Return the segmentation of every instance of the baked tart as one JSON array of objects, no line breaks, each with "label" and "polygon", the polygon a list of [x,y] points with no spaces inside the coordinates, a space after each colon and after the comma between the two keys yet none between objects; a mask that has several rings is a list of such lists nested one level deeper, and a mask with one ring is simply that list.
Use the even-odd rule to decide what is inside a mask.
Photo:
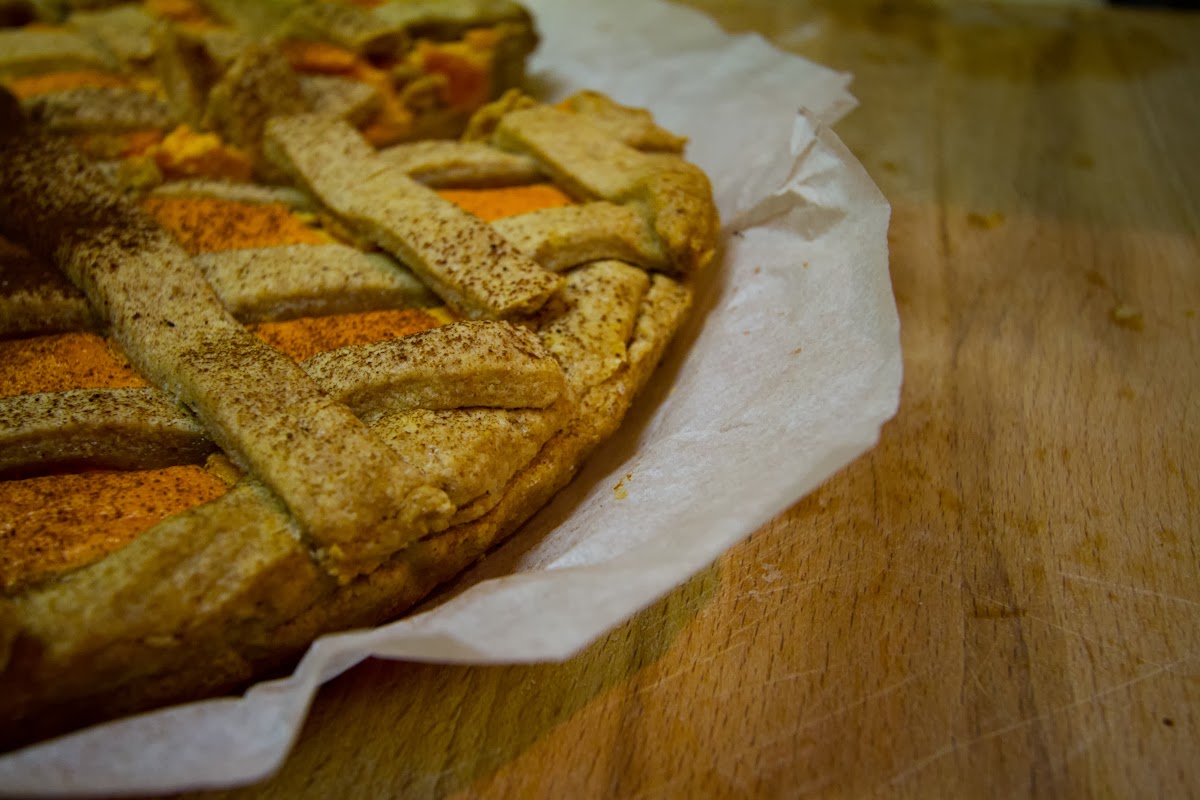
[{"label": "baked tart", "polygon": [[[321,633],[393,619],[486,553],[566,484],[592,449],[615,431],[688,310],[693,276],[714,256],[718,226],[707,178],[680,156],[684,143],[643,112],[589,92],[549,106],[511,89],[484,103],[518,74],[511,53],[527,53],[533,37],[527,15],[507,2],[282,3],[200,5],[160,1],[88,11],[2,33],[70,35],[96,48],[90,56],[45,39],[0,62],[7,89],[0,99],[0,596],[0,745],[11,747],[89,723],[180,700],[227,693],[292,660]],[[376,71],[410,66],[438,76],[436,52],[460,53],[459,46],[489,51],[487,92],[437,94],[455,113],[412,114],[405,132],[296,88],[315,62],[346,52]],[[104,88],[141,92],[141,99],[108,107]],[[73,84],[67,72],[117,76]],[[68,84],[94,98],[56,99]],[[459,138],[424,138],[454,127]]]}]

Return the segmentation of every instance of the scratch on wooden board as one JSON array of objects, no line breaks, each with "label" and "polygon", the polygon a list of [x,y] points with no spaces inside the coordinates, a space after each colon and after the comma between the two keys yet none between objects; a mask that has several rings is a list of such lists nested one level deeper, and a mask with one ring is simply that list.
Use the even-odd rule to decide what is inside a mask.
[{"label": "scratch on wooden board", "polygon": [[987,695],[989,691],[982,680],[983,670],[985,666],[994,664],[993,657],[1001,646],[1003,639],[999,636],[993,636],[990,640],[990,644],[987,650],[979,660],[977,665],[969,668],[968,673],[969,680],[983,695]]},{"label": "scratch on wooden board", "polygon": [[870,575],[869,582],[874,580],[886,572],[884,568],[858,568],[842,570],[825,574],[817,578],[787,584],[764,589],[753,589],[742,592],[743,597],[758,599],[781,593],[796,591],[811,591],[823,584],[840,577],[864,575]]},{"label": "scratch on wooden board", "polygon": [[1094,584],[1112,590],[1132,594],[1150,596],[1195,607],[1200,607],[1200,602],[1182,596],[1161,592],[1138,586],[1114,582],[1079,574],[1060,571],[1060,576],[1068,580]]},{"label": "scratch on wooden board", "polygon": [[693,662],[658,678],[650,683],[637,686],[635,691],[639,693],[648,692],[683,676],[695,673],[699,668],[716,660],[724,654],[737,649],[743,649],[748,645],[748,641],[738,641],[730,644],[713,653],[707,654]]},{"label": "scratch on wooden board", "polygon": [[797,724],[786,731],[761,742],[748,742],[745,749],[762,749],[782,741],[794,738],[797,734],[820,725],[895,692],[934,671],[930,669],[917,671],[897,681],[842,705],[817,717],[799,720]]},{"label": "scratch on wooden board", "polygon": [[922,758],[882,783],[893,786],[903,782],[941,759],[986,741],[998,738],[1048,720],[1054,715],[1090,704],[1156,677],[1180,665],[1196,659],[1200,654],[1192,653],[1182,658],[1156,666],[1140,675],[1091,694],[1086,698],[1061,705],[1047,711],[1010,724],[1000,726],[984,733],[961,741],[954,739],[932,753]]},{"label": "scratch on wooden board", "polygon": [[834,665],[821,665],[823,666],[808,669],[793,671],[777,677],[772,678],[762,684],[764,687],[797,680],[805,677],[817,675],[833,671]]},{"label": "scratch on wooden board", "polygon": [[[1116,650],[1130,656],[1137,658],[1136,653],[1132,650],[1119,645],[1102,641],[1088,636],[1080,631],[1074,629],[1037,614],[1024,610],[1020,616],[1025,622],[1038,622],[1081,639],[1102,648]],[[998,605],[1005,606],[1003,602],[997,599],[973,590],[968,589],[969,593],[973,596]],[[1156,663],[1149,662],[1144,659],[1138,658],[1142,663]]]},{"label": "scratch on wooden board", "polygon": [[1103,649],[1115,650],[1133,659],[1139,663],[1161,666],[1161,663],[1141,657],[1133,648],[1125,647],[1118,644],[1102,641],[1086,635],[1081,632],[1034,614],[1027,614],[1026,619],[1030,621],[1036,621],[1073,636]]},{"label": "scratch on wooden board", "polygon": [[[1159,663],[1139,657],[1131,648],[1093,638],[1081,632],[1024,609],[1020,609],[1020,614],[1015,613],[1018,609],[1011,604],[999,599],[962,585],[960,581],[956,589],[967,592],[973,597],[993,604],[1000,608],[1013,611],[1013,616],[1028,622],[1038,622],[1073,636],[1104,649],[1115,650],[1136,660],[1140,663],[1157,664]],[[1200,605],[1184,598],[1112,583],[1112,587],[1119,588],[1132,592],[1144,591],[1150,594],[1163,596],[1190,605]],[[951,581],[942,576],[909,566],[899,568],[917,574],[939,579],[944,583],[954,585]],[[1069,573],[1060,572],[1061,576],[1105,585],[1107,582]]]},{"label": "scratch on wooden board", "polygon": [[[764,740],[752,739],[730,754],[733,761],[755,758],[755,772],[759,774],[769,773],[779,766],[794,763],[797,757],[797,737],[805,731],[823,724],[858,708],[865,706],[882,697],[896,692],[934,670],[930,669],[916,672],[886,686],[819,716],[801,721],[784,732]],[[764,763],[762,759],[766,750],[783,745],[786,750],[773,760]],[[831,775],[805,786],[814,792],[833,781]],[[808,793],[796,790],[796,797]]]}]

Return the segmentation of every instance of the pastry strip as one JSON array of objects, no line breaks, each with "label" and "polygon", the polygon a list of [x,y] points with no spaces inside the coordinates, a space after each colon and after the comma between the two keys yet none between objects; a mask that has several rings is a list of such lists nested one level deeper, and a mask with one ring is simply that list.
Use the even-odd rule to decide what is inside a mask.
[{"label": "pastry strip", "polygon": [[540,408],[550,405],[565,389],[563,370],[535,334],[504,322],[461,322],[374,344],[343,348],[314,356],[302,364],[306,372],[329,393],[369,421],[385,413],[417,408],[430,410],[476,406],[499,408]]},{"label": "pastry strip", "polygon": [[631,262],[648,269],[666,269],[668,261],[660,243],[643,214],[628,206],[599,201],[569,206],[543,209],[494,221],[491,226],[508,241],[548,270],[559,272],[593,261],[615,259]]},{"label": "pastry strip", "polygon": [[518,251],[484,223],[407,176],[400,167],[377,155],[367,142],[346,122],[314,115],[276,117],[267,124],[264,150],[274,163],[295,178],[350,227],[396,256],[427,282],[452,307],[471,318],[503,318],[534,311],[560,288],[561,278],[546,271]]},{"label": "pastry strip", "polygon": [[41,30],[0,29],[0,79],[19,77],[56,71],[81,70],[105,70],[115,66],[106,53],[93,45],[84,37],[70,31]]},{"label": "pastry strip", "polygon": [[30,254],[25,249],[0,238],[0,337],[80,330],[93,327],[96,321],[82,294],[55,268]]},{"label": "pastry strip", "polygon": [[308,111],[308,101],[301,88],[298,75],[292,71],[285,58],[275,48],[264,45],[250,45],[241,52],[209,92],[202,122],[203,127],[216,132],[228,143],[241,148],[257,165],[264,127],[271,116]]},{"label": "pastry strip", "polygon": [[216,447],[195,419],[157,390],[149,388],[84,389],[0,398],[0,473],[9,473],[33,465],[39,469],[52,468],[66,462],[126,469],[144,469],[199,462]]},{"label": "pastry strip", "polygon": [[313,245],[299,244],[203,253],[194,258],[227,309],[240,320],[253,322],[381,309],[427,307],[436,304],[437,298],[407,270],[384,254],[368,254],[342,244]]},{"label": "pastry strip", "polygon": [[672,269],[687,275],[706,264],[715,253],[718,224],[707,177],[698,168],[679,158],[646,154],[627,146],[583,117],[547,106],[514,109],[501,117],[491,139],[501,149],[531,154],[559,185],[578,198],[637,204],[643,210],[668,254]]},{"label": "pastry strip", "polygon": [[[303,244],[202,253],[193,257],[229,312],[242,322],[258,322],[374,310],[429,307],[438,304],[438,298],[407,270],[383,253],[365,253],[342,244],[314,245]],[[41,334],[88,329],[98,327],[82,293],[57,270],[13,246],[0,241],[0,336]]]},{"label": "pastry strip", "polygon": [[[196,653],[177,644],[205,642],[205,629],[217,654],[234,631],[244,646],[267,646],[269,640],[254,627],[296,614],[330,582],[319,575],[304,547],[298,543],[295,524],[274,495],[261,485],[245,482],[213,501],[163,521],[111,555],[48,586],[19,596],[15,601],[24,631],[47,644],[39,659],[45,668],[26,678],[36,686],[41,675],[57,682],[40,690],[56,696],[85,695],[97,681],[132,680],[161,669],[174,647],[183,657],[194,658]],[[62,670],[53,666],[82,657],[88,669]],[[130,656],[148,649],[155,654],[152,658]],[[119,634],[115,636],[113,620],[120,619]],[[249,677],[248,664],[238,672]]]},{"label": "pastry strip", "polygon": [[379,156],[397,165],[411,177],[428,186],[443,188],[460,187],[482,188],[493,186],[509,186],[535,182],[545,178],[535,160],[527,156],[501,151],[482,143],[448,140],[426,140],[390,146],[379,151]]},{"label": "pastry strip", "polygon": [[649,110],[621,105],[602,93],[585,90],[572,95],[559,105],[564,109],[587,118],[589,122],[625,144],[638,150],[682,153],[687,140],[664,129],[656,124]]},{"label": "pastry strip", "polygon": [[29,117],[38,121],[49,131],[65,133],[86,132],[115,132],[139,130],[150,128],[167,129],[175,124],[174,114],[167,102],[137,89],[126,87],[89,87],[74,88],[33,97],[23,103]]},{"label": "pastry strip", "polygon": [[364,82],[335,75],[299,75],[299,85],[306,104],[314,113],[335,116],[346,120],[356,126],[365,125],[379,110],[384,99],[376,88]]},{"label": "pastry strip", "polygon": [[627,363],[626,347],[633,334],[639,308],[650,284],[650,276],[636,267],[612,260],[593,263],[569,272],[561,301],[545,309],[538,320],[541,339],[562,365],[569,385],[577,391],[603,383]]},{"label": "pastry strip", "polygon": [[[518,469],[529,462],[548,439],[560,429],[573,409],[570,401],[565,399],[543,409],[466,408],[438,410],[418,409],[385,415],[372,425],[372,431],[400,453],[409,462],[419,466],[429,481],[445,491],[460,510],[454,520],[456,524],[483,513],[500,498],[496,495]],[[480,502],[481,497],[492,495],[489,503]]]},{"label": "pastry strip", "polygon": [[355,52],[381,54],[403,52],[408,47],[408,39],[402,26],[381,21],[369,10],[351,5],[273,0],[248,3],[243,0],[206,0],[207,5],[226,21],[258,38],[271,34],[281,40],[293,39],[327,41]]},{"label": "pastry strip", "polygon": [[134,66],[148,63],[155,56],[156,44],[153,33],[157,19],[140,5],[129,3],[107,8],[74,11],[67,20],[68,27],[79,32],[101,48],[110,52],[125,65]]},{"label": "pastry strip", "polygon": [[249,203],[279,203],[299,211],[312,211],[317,207],[306,193],[290,187],[242,183],[222,180],[195,178],[167,182],[155,187],[146,194],[151,197],[200,196]]}]

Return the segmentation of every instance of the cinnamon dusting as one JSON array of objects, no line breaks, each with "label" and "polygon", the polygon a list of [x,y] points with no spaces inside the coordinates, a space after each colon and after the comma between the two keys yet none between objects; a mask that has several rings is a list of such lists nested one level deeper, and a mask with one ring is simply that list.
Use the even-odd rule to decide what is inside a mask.
[{"label": "cinnamon dusting", "polygon": [[0,341],[0,396],[13,396],[44,392],[55,392],[78,388],[111,388],[144,387],[149,385],[107,339],[97,334],[81,332]]},{"label": "cinnamon dusting", "polygon": [[150,197],[142,199],[142,206],[164,227],[171,231],[190,254],[249,248],[278,246],[292,244],[322,244],[330,242],[329,238],[294,215],[287,206],[280,203],[257,204],[209,197]]},{"label": "cinnamon dusting", "polygon": [[275,323],[262,323],[249,327],[258,337],[295,360],[301,361],[319,353],[346,346],[375,343],[440,326],[443,322],[426,311],[419,309],[404,309],[305,318]]},{"label": "cinnamon dusting", "polygon": [[0,590],[10,592],[68,570],[79,568],[98,560],[132,541],[137,535],[166,517],[225,494],[226,484],[200,466],[177,466],[144,471],[96,471],[0,482],[0,507],[5,510],[0,522]]}]

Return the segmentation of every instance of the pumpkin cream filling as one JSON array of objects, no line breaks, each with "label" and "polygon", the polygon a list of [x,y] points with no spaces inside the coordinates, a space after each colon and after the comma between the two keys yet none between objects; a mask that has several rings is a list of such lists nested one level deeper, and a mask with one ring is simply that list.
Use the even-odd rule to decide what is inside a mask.
[{"label": "pumpkin cream filling", "polygon": [[[0,481],[0,507],[6,510],[0,525],[0,589],[10,593],[102,559],[166,518],[219,497],[228,491],[231,466],[224,458],[210,458],[208,464],[178,464],[155,469],[90,469]],[[243,203],[212,197],[146,197],[141,204],[194,255],[302,247],[316,249],[333,246],[334,238],[280,203]],[[111,341],[96,332],[79,331],[0,341],[0,398],[93,389],[141,389],[149,386]],[[346,346],[380,343],[439,327],[455,319],[445,308],[386,309],[254,323],[247,326],[254,335],[299,363]],[[571,199],[550,185],[537,184],[496,189],[440,190],[439,195],[486,221],[568,205]],[[436,411],[421,411],[425,426],[437,425]]]}]

